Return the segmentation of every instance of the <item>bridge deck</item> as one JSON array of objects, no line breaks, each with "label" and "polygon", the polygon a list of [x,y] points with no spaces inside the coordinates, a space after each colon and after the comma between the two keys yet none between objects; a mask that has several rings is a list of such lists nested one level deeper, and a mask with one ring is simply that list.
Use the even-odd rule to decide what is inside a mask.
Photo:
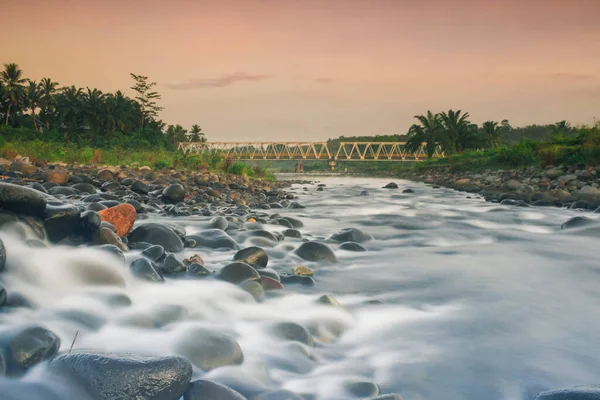
[{"label": "bridge deck", "polygon": [[[406,152],[405,147],[406,142],[340,142],[339,147],[332,152],[329,148],[327,142],[185,142],[179,143],[179,149],[185,152],[193,152],[199,154],[220,153],[224,156],[237,160],[319,160],[328,161],[332,160],[343,161],[420,161],[427,158],[426,150],[424,145],[414,152]],[[433,158],[439,158],[444,156],[440,147],[436,146]]]}]

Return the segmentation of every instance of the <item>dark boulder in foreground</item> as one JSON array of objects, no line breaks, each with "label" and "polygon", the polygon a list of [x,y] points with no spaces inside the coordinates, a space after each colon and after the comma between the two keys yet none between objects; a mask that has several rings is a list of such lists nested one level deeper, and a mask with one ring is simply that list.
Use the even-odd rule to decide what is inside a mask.
[{"label": "dark boulder in foreground", "polygon": [[183,250],[184,246],[183,242],[179,236],[175,232],[175,231],[168,226],[157,223],[146,223],[141,225],[140,225],[133,230],[129,236],[129,241],[133,243],[140,242],[144,242],[156,245],[161,245],[166,251],[173,252],[178,252]]},{"label": "dark boulder in foreground", "polygon": [[564,389],[549,391],[540,393],[534,400],[600,400],[600,385],[585,385],[587,386],[582,386]]},{"label": "dark boulder in foreground", "polygon": [[296,254],[305,260],[314,262],[321,261],[336,262],[337,260],[334,252],[326,245],[318,242],[310,241],[304,243],[297,249],[295,251]]},{"label": "dark boulder in foreground", "polygon": [[36,364],[53,356],[58,352],[60,345],[60,339],[53,332],[41,327],[21,327],[19,328],[11,328],[0,330],[0,354],[4,355],[5,372],[7,376],[17,376],[23,374],[28,369]]},{"label": "dark boulder in foreground", "polygon": [[341,244],[339,248],[343,250],[349,251],[360,252],[364,252],[368,250],[361,245],[355,242],[349,241],[350,242],[345,242]]},{"label": "dark boulder in foreground", "polygon": [[141,279],[146,280],[152,282],[163,282],[164,280],[163,276],[161,275],[155,267],[152,262],[144,258],[139,259],[135,260],[131,263],[130,268],[132,274]]},{"label": "dark boulder in foreground", "polygon": [[44,217],[44,212],[46,208],[46,197],[40,192],[32,188],[6,183],[0,182],[0,209],[26,215],[40,217]]},{"label": "dark boulder in foreground", "polygon": [[68,354],[62,354],[53,359],[48,366],[50,372],[69,381],[72,385],[79,388],[89,394],[91,398],[100,400],[125,399],[142,399],[165,400],[179,399],[187,388],[191,380],[192,368],[188,360],[182,357],[148,357],[125,354],[76,352]]},{"label": "dark boulder in foreground", "polygon": [[397,189],[399,188],[397,184],[393,182],[391,182],[389,183],[382,188],[389,189]]},{"label": "dark boulder in foreground", "polygon": [[234,261],[240,261],[248,264],[256,268],[266,268],[269,260],[267,253],[260,247],[253,246],[241,250],[236,253],[233,257]]},{"label": "dark boulder in foreground", "polygon": [[346,242],[353,242],[360,243],[368,241],[373,239],[373,236],[367,233],[355,228],[347,228],[342,230],[342,231],[331,236],[331,239],[341,243]]},{"label": "dark boulder in foreground", "polygon": [[50,203],[46,205],[45,214],[45,219],[44,224],[49,240],[53,242],[57,242],[68,236],[76,230],[80,219],[80,212],[78,207],[72,204]]},{"label": "dark boulder in foreground", "polygon": [[260,274],[251,266],[245,263],[241,262],[235,262],[230,264],[229,264],[221,269],[218,274],[219,279],[232,283],[237,284],[247,280],[260,280]]},{"label": "dark boulder in foreground", "polygon": [[597,220],[585,217],[580,216],[576,216],[568,220],[561,225],[561,229],[563,230],[586,227],[593,225],[598,225],[599,223]]},{"label": "dark boulder in foreground", "polygon": [[206,400],[210,399],[219,400],[246,400],[246,398],[236,391],[218,383],[206,380],[198,380],[191,383],[188,389],[184,394],[183,400]]}]

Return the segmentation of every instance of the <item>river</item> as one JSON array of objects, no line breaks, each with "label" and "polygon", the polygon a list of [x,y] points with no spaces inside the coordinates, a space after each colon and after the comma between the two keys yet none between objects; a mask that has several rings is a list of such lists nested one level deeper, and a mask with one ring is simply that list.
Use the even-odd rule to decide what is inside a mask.
[{"label": "river", "polygon": [[[315,271],[315,286],[289,286],[279,295],[258,303],[238,287],[224,282],[173,280],[161,286],[136,282],[113,258],[101,257],[97,250],[64,248],[32,249],[6,236],[2,236],[18,266],[5,273],[6,286],[15,289],[40,306],[34,309],[23,308],[2,317],[6,324],[35,322],[57,333],[61,339],[61,350],[68,350],[76,331],[80,331],[74,347],[161,355],[174,353],[182,331],[194,322],[235,336],[244,353],[244,364],[194,374],[226,383],[232,380],[249,387],[282,388],[328,400],[353,398],[343,389],[346,381],[376,382],[384,393],[398,393],[406,400],[529,400],[542,390],[600,382],[600,322],[594,318],[600,307],[599,235],[560,231],[561,224],[579,213],[568,209],[515,207],[488,203],[467,194],[399,180],[400,190],[381,189],[388,179],[336,177],[318,177],[325,189],[317,191],[317,185],[295,185],[293,191],[306,209],[271,210],[302,220],[304,238],[325,239],[344,228],[359,228],[375,238],[362,244],[368,252],[335,251],[339,263],[331,265],[301,262]],[[266,327],[276,321],[293,321],[305,326],[317,326],[322,333],[313,349],[295,346],[266,334]],[[289,252],[300,243],[287,239],[269,250],[269,268],[288,272],[301,261]],[[163,328],[147,328],[129,322],[154,313],[168,312],[167,305],[186,310]],[[234,251],[198,251],[210,269],[217,269],[231,261]],[[99,293],[125,293],[131,298],[133,305],[116,310],[99,301]],[[320,305],[314,301],[323,294],[333,295],[345,309]],[[170,219],[193,232],[202,220]],[[98,287],[98,280],[116,281],[115,285]],[[283,230],[279,225],[265,225],[268,230]],[[138,257],[139,251],[127,255],[128,262]],[[404,188],[414,189],[414,193],[401,193]],[[358,195],[365,189],[370,195]],[[186,250],[185,257],[195,252]]]}]

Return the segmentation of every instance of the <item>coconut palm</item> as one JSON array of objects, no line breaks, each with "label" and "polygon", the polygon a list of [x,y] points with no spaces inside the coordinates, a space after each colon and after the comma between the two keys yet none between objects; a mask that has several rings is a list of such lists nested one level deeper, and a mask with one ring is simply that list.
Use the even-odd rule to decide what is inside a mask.
[{"label": "coconut palm", "polygon": [[39,131],[39,129],[36,117],[36,111],[39,107],[42,101],[43,97],[41,91],[37,82],[30,80],[25,90],[24,100],[24,104],[26,108],[30,110],[30,114],[33,120],[34,126],[37,131]]},{"label": "coconut palm", "polygon": [[19,69],[18,65],[14,63],[9,63],[4,65],[4,70],[0,72],[0,80],[3,84],[3,97],[7,102],[7,106],[5,118],[5,125],[8,125],[8,121],[11,114],[11,109],[20,106],[23,100],[24,90],[24,85],[27,80],[23,77],[23,73],[21,69]]},{"label": "coconut palm", "polygon": [[564,120],[557,122],[551,126],[552,133],[555,135],[566,134],[570,133],[573,129],[570,123],[565,120]]},{"label": "coconut palm", "polygon": [[190,141],[193,142],[205,142],[206,138],[204,132],[202,132],[202,130],[199,125],[195,124],[196,125],[193,125],[190,131]]},{"label": "coconut palm", "polygon": [[503,127],[499,126],[498,122],[490,121],[486,121],[481,125],[481,130],[488,146],[493,148],[498,146],[502,141],[501,132],[503,131]]},{"label": "coconut palm", "polygon": [[79,126],[83,123],[82,102],[82,96],[83,94],[82,89],[72,86],[68,87],[62,88],[61,92],[56,97],[56,106],[58,115],[59,115],[61,124],[69,131],[73,134],[77,133]]},{"label": "coconut palm", "polygon": [[440,122],[439,115],[428,111],[427,115],[418,115],[414,117],[419,121],[419,124],[413,124],[408,131],[408,139],[405,147],[407,151],[412,152],[418,151],[425,142],[426,151],[428,158],[431,158],[435,152],[435,148],[438,141],[441,127]]},{"label": "coconut palm", "polygon": [[46,127],[46,129],[49,129],[52,116],[52,111],[55,105],[55,96],[58,90],[58,83],[53,81],[49,78],[43,78],[39,84],[39,88],[41,95],[41,101],[39,105],[40,109],[40,118]]},{"label": "coconut palm", "polygon": [[460,153],[464,150],[474,146],[477,140],[477,132],[472,129],[472,123],[468,120],[469,116],[469,113],[463,113],[461,116],[461,110],[456,111],[450,110],[447,113],[443,111],[440,115],[440,120],[442,127],[442,134],[440,138],[440,141],[444,148],[448,153],[452,153],[456,152]]}]

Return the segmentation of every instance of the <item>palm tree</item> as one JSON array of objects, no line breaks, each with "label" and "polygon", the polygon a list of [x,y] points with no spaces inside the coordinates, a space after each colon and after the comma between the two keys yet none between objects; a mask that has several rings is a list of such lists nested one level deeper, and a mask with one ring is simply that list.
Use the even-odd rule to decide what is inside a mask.
[{"label": "palm tree", "polygon": [[53,81],[49,78],[44,78],[40,81],[39,88],[41,96],[41,101],[39,105],[40,109],[39,115],[48,130],[50,126],[51,113],[51,109],[55,106],[55,97],[59,83]]},{"label": "palm tree", "polygon": [[486,121],[481,125],[481,130],[486,140],[488,146],[493,148],[498,146],[502,141],[501,132],[503,131],[503,127],[499,126],[498,122],[490,121]]},{"label": "palm tree", "polygon": [[407,151],[414,152],[421,148],[424,142],[425,144],[428,158],[431,158],[435,152],[435,148],[438,140],[441,126],[440,125],[439,114],[434,114],[430,111],[428,111],[427,116],[421,115],[413,117],[418,120],[420,124],[413,124],[408,131],[408,139],[405,147]]},{"label": "palm tree", "polygon": [[440,119],[442,126],[443,136],[440,138],[447,152],[452,153],[456,152],[460,153],[464,150],[471,147],[477,141],[477,133],[472,129],[472,125],[468,119],[469,117],[469,113],[463,113],[461,116],[461,110],[456,111],[450,110],[447,113],[443,111],[440,115]]},{"label": "palm tree", "polygon": [[[56,96],[56,106],[58,114],[60,118],[60,122],[66,126],[67,130],[71,130],[71,133],[76,134],[82,119],[81,106],[83,90],[72,85],[71,87],[62,88],[61,93]],[[69,133],[68,131],[66,136],[67,138]]]},{"label": "palm tree", "polygon": [[24,101],[25,107],[31,111],[31,116],[33,120],[34,126],[37,131],[39,131],[39,129],[36,118],[36,110],[40,105],[42,101],[42,95],[38,83],[30,80],[29,84],[26,88],[25,92]]},{"label": "palm tree", "polygon": [[93,90],[88,87],[86,92],[82,95],[84,113],[86,122],[88,123],[94,134],[99,134],[100,124],[103,114],[106,109],[105,104],[105,99],[106,95],[99,90],[95,88]]},{"label": "palm tree", "polygon": [[8,121],[11,113],[11,108],[19,106],[23,99],[24,86],[26,79],[22,77],[23,74],[21,69],[19,69],[18,65],[14,63],[4,64],[5,70],[0,72],[0,81],[2,81],[4,87],[3,92],[4,99],[6,99],[8,103],[6,112],[5,125],[8,125]]},{"label": "palm tree", "polygon": [[570,133],[573,129],[570,123],[565,120],[563,120],[556,123],[551,126],[552,132],[554,135],[566,134]]},{"label": "palm tree", "polygon": [[195,124],[196,125],[193,125],[190,131],[191,134],[190,139],[191,142],[206,142],[206,138],[204,132],[202,132],[202,130],[199,125]]}]

